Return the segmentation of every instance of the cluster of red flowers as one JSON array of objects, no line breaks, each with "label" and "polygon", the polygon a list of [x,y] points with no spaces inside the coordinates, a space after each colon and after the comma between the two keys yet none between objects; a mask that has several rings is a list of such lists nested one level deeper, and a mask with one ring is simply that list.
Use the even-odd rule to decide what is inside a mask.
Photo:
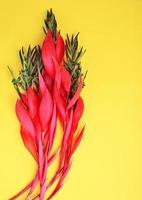
[{"label": "cluster of red flowers", "polygon": [[[76,90],[73,95],[70,96],[73,85],[74,78],[71,73],[71,71],[67,69],[65,62],[66,56],[66,48],[67,48],[63,39],[59,32],[49,27],[46,33],[46,35],[41,48],[41,57],[43,68],[41,69],[37,68],[37,85],[32,80],[27,86],[24,92],[18,91],[20,98],[16,103],[16,114],[21,126],[21,134],[24,144],[35,160],[38,167],[35,178],[23,189],[18,194],[11,198],[11,200],[17,199],[20,196],[25,192],[29,190],[26,200],[32,199],[36,200],[37,199],[44,200],[47,189],[57,181],[55,188],[47,199],[51,199],[60,189],[69,170],[71,165],[71,159],[73,154],[77,148],[82,138],[84,130],[84,127],[78,132],[78,124],[83,113],[84,107],[83,101],[80,95],[83,85],[83,79],[82,74],[78,77]],[[62,127],[62,140],[59,148],[55,152],[51,153],[56,136],[57,122],[58,118]],[[47,180],[47,173],[49,165],[57,158],[57,154],[59,157],[59,162],[55,173],[51,180]],[[40,193],[34,198],[30,195],[32,195],[38,183],[40,184]]]}]

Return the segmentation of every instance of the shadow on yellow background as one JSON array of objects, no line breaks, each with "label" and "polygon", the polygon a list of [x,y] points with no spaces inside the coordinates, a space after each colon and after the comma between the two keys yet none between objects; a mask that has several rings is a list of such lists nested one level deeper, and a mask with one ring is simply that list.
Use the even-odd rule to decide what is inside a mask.
[{"label": "shadow on yellow background", "polygon": [[41,43],[44,35],[42,30],[43,22],[47,9],[53,8],[57,18],[62,34],[80,32],[80,44],[86,48],[87,52],[83,59],[84,72],[87,68],[89,72],[86,81],[86,86],[82,94],[84,98],[86,107],[84,118],[84,122],[86,122],[86,129],[85,136],[74,158],[73,166],[64,187],[54,199],[62,200],[142,200],[142,0],[121,0],[117,1],[107,0],[68,1],[62,0],[26,0],[22,1],[14,0],[0,0],[0,115],[0,200],[6,200],[18,191],[33,177],[36,167],[34,161],[24,147],[19,132],[19,125],[14,112],[14,108],[17,95],[10,82],[11,78],[6,66],[10,65],[17,73],[19,68],[18,50],[23,46],[27,47],[29,43],[33,45]]}]

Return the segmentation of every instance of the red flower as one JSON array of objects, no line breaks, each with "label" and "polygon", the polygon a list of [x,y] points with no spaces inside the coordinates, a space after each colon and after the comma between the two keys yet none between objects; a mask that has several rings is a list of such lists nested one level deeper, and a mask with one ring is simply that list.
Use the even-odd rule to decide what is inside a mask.
[{"label": "red flower", "polygon": [[[13,200],[17,198],[26,191],[30,189],[26,199],[30,199],[32,194],[39,181],[40,185],[40,192],[36,199],[43,200],[46,192],[49,188],[51,186],[58,180],[56,187],[50,195],[47,200],[51,199],[61,188],[63,185],[64,180],[68,173],[72,163],[71,159],[81,140],[84,132],[84,127],[79,131],[77,131],[79,122],[83,114],[84,108],[83,100],[80,96],[83,86],[82,74],[80,68],[80,64],[78,61],[82,51],[76,52],[78,47],[77,36],[72,38],[70,42],[68,37],[66,44],[66,52],[64,41],[60,34],[54,30],[51,31],[48,24],[48,30],[42,45],[41,56],[37,49],[33,50],[29,49],[27,55],[27,61],[25,55],[21,56],[21,58],[26,60],[22,61],[23,66],[25,61],[29,67],[26,79],[24,79],[26,71],[22,70],[20,75],[24,73],[23,78],[19,77],[20,82],[19,85],[25,90],[24,94],[21,93],[17,85],[15,86],[21,99],[16,101],[16,114],[20,123],[22,140],[25,146],[34,158],[38,167],[35,177],[26,187],[15,196],[10,199]],[[62,140],[59,149],[59,151],[57,150],[51,155],[52,148],[56,137],[56,127],[58,118],[59,119],[63,129]],[[57,152],[59,155],[59,161],[57,170],[51,180],[46,183],[46,177],[49,165],[53,162],[57,155]],[[69,68],[65,65],[64,59],[69,59],[68,64]],[[49,16],[54,21],[53,13],[51,12]],[[68,55],[67,48],[70,54],[72,50],[72,57]],[[29,62],[30,55],[32,60]],[[54,22],[54,28],[57,23]],[[72,46],[68,48],[67,44]],[[37,55],[38,61],[35,58]],[[42,70],[39,69],[42,65]],[[41,62],[39,65],[39,59]]]}]

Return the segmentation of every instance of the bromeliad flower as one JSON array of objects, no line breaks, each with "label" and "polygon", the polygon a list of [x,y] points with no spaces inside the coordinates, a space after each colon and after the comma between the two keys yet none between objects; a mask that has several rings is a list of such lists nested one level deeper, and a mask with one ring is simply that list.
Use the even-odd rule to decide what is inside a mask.
[{"label": "bromeliad flower", "polygon": [[[29,47],[26,54],[23,48],[19,52],[22,67],[19,74],[18,78],[13,78],[12,82],[19,96],[19,98],[16,103],[16,114],[20,124],[20,132],[24,144],[35,160],[37,164],[37,171],[33,180],[24,188],[20,192],[10,199],[12,200],[16,199],[24,193],[29,190],[26,200],[32,199],[36,200],[37,199],[43,200],[48,189],[56,182],[56,186],[48,197],[47,200],[51,199],[61,188],[72,164],[72,157],[82,138],[85,126],[78,131],[79,122],[82,116],[84,109],[84,105],[82,97],[80,96],[82,89],[84,86],[84,80],[86,76],[86,72],[83,76],[80,59],[84,53],[83,46],[80,50],[78,47],[78,35],[72,35],[71,38],[67,35],[65,42],[57,28],[57,23],[52,10],[47,12],[47,16],[45,20],[45,24],[44,31],[46,35],[41,47],[37,46],[33,48]],[[62,127],[62,139],[58,149],[53,151],[53,146],[55,141],[57,129],[57,122],[58,118]],[[48,169],[57,157],[59,157],[58,165],[55,173],[51,179],[47,179],[48,175]],[[38,183],[40,186],[40,190],[38,195],[33,198],[32,195]]]}]

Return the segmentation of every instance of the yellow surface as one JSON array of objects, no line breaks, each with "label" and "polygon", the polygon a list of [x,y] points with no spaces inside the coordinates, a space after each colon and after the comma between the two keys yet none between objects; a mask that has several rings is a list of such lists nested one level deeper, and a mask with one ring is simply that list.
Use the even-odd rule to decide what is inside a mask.
[{"label": "yellow surface", "polygon": [[73,166],[64,187],[54,199],[61,200],[142,200],[142,0],[121,0],[117,1],[107,0],[89,0],[85,1],[81,0],[76,1],[58,0],[0,0],[0,116],[0,200],[7,200],[28,182],[33,177],[35,170],[35,164],[29,153],[27,152],[22,143],[19,132],[19,125],[15,116],[14,109],[16,98],[16,94],[10,81],[11,78],[6,67],[9,64],[17,73],[19,68],[18,50],[23,45],[25,48],[29,43],[32,45],[41,43],[44,35],[42,30],[43,20],[45,16],[46,10],[52,7],[57,16],[58,24],[64,36],[66,32],[73,33],[80,31],[80,43],[87,47],[87,52],[83,59],[84,68],[89,70],[83,95],[86,106],[86,112],[84,118],[87,124],[86,129],[85,136],[78,151],[75,156]]}]

